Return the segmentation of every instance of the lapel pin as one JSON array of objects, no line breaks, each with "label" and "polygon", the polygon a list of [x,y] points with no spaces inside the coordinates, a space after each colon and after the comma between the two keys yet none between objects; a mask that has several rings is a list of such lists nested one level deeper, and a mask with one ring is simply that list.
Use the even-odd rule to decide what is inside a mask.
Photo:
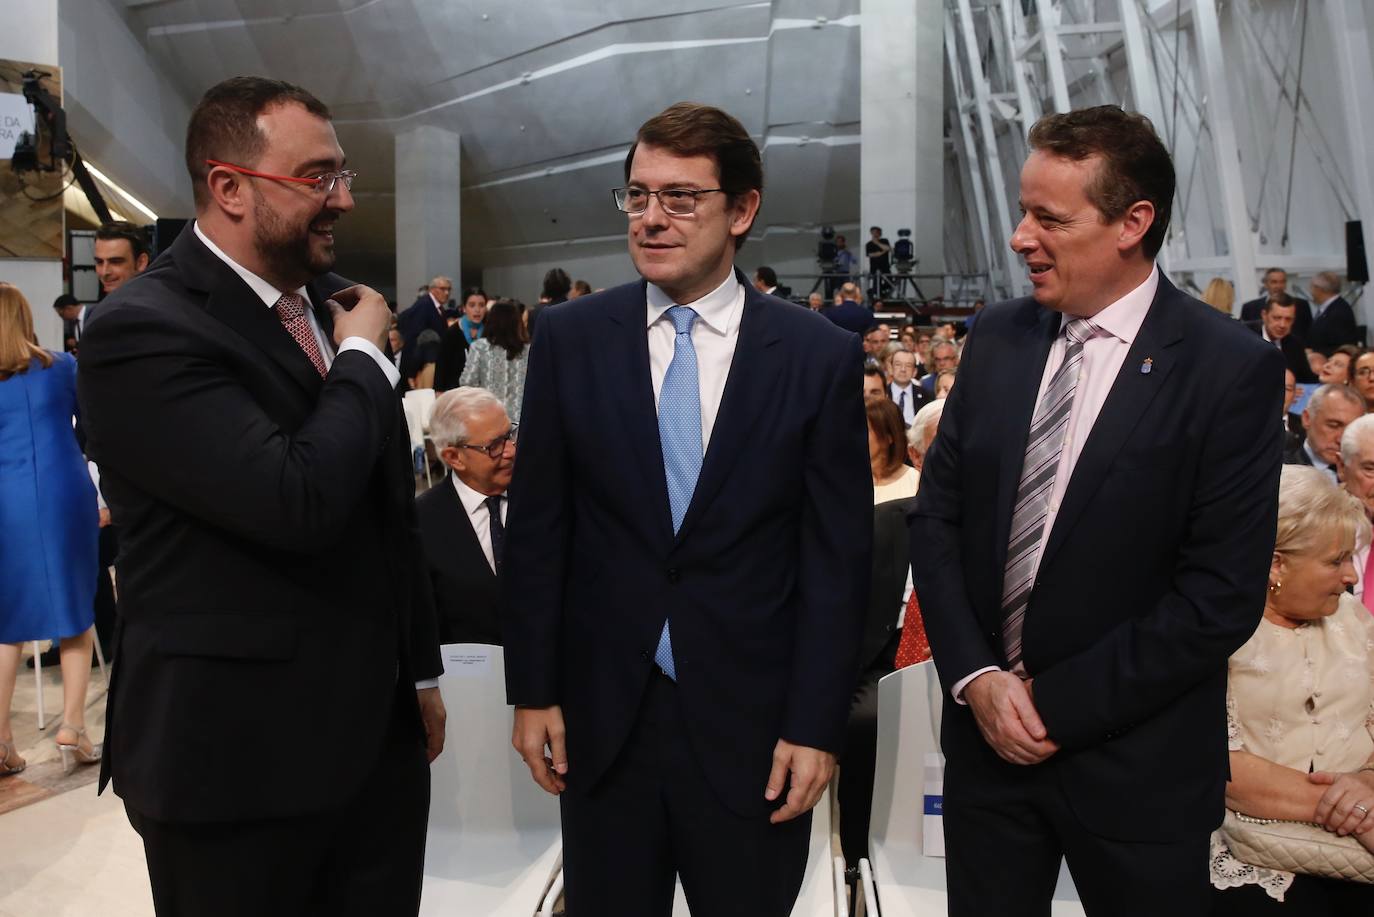
[{"label": "lapel pin", "polygon": [[1140,369],[1141,374],[1148,374],[1152,373],[1153,359],[1148,357],[1142,362]]}]

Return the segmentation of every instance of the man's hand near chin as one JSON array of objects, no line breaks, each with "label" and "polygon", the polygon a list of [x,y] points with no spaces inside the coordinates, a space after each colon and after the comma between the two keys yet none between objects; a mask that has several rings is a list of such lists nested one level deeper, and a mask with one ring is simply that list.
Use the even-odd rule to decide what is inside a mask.
[{"label": "man's hand near chin", "polygon": [[1040,763],[1059,751],[1059,746],[1048,738],[1047,731],[1033,703],[1031,682],[1025,682],[1010,672],[990,671],[977,677],[964,688],[963,698],[971,708],[980,731],[987,742],[1000,757],[1013,764],[1028,765]]}]

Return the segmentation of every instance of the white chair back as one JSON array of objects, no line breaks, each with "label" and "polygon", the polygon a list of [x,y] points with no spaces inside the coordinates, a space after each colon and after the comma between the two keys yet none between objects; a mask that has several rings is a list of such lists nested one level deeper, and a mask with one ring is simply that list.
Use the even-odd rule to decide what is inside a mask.
[{"label": "white chair back", "polygon": [[414,404],[424,433],[428,433],[430,429],[430,419],[437,396],[435,391],[431,388],[415,389],[406,392],[403,397],[405,402]]},{"label": "white chair back", "polygon": [[501,647],[478,644],[455,644],[442,647],[444,674],[439,683],[448,715],[445,750],[431,767],[431,800],[422,915],[474,914],[528,917],[536,912],[561,863],[561,833],[558,801],[534,784],[526,767],[510,745],[512,713],[505,700],[504,656]]}]

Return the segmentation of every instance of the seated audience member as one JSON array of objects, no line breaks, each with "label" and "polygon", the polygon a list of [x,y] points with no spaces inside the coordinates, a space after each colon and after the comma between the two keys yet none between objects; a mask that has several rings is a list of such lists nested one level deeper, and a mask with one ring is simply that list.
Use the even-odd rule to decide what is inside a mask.
[{"label": "seated audience member", "polygon": [[935,399],[942,399],[946,398],[952,389],[956,378],[956,370],[945,370],[936,373],[935,392]]},{"label": "seated audience member", "polygon": [[897,406],[902,418],[904,427],[909,428],[919,410],[929,402],[930,398],[914,380],[916,364],[915,354],[905,350],[899,350],[890,357],[892,371],[887,391],[889,397]]},{"label": "seated audience member", "polygon": [[1316,274],[1310,282],[1311,304],[1313,319],[1305,341],[1308,347],[1327,353],[1344,344],[1364,345],[1359,336],[1352,307],[1340,294],[1342,278],[1334,272],[1327,271]]},{"label": "seated audience member", "polygon": [[1353,382],[1353,388],[1365,399],[1367,411],[1374,411],[1374,351],[1359,354],[1352,365],[1351,375]]},{"label": "seated audience member", "polygon": [[923,467],[924,458],[934,440],[945,403],[942,399],[927,404],[918,412],[911,426],[907,431],[907,452],[911,465],[919,472]]},{"label": "seated audience member", "polygon": [[[1374,739],[1370,720],[1374,701],[1374,617],[1346,590],[1356,579],[1351,553],[1368,542],[1370,527],[1360,503],[1316,470],[1289,466],[1282,469],[1277,532],[1262,620],[1253,636],[1228,660],[1227,710],[1230,778],[1226,785],[1226,808],[1250,818],[1312,823],[1336,837],[1354,835],[1350,857],[1374,867]],[[1215,915],[1326,915],[1344,917],[1374,913],[1374,886],[1305,874],[1297,875],[1246,862],[1230,839],[1256,827],[1230,817],[1212,839],[1210,861]]]},{"label": "seated audience member", "polygon": [[592,288],[587,281],[578,279],[573,282],[568,295],[568,299],[573,299],[588,295],[593,292]]},{"label": "seated audience member", "polygon": [[867,414],[869,454],[874,487],[874,504],[915,496],[919,479],[919,471],[906,463],[906,435],[897,406],[885,397],[865,399],[865,409]]},{"label": "seated audience member", "polygon": [[1300,383],[1315,382],[1316,378],[1302,344],[1292,333],[1296,312],[1295,303],[1285,294],[1280,294],[1261,309],[1261,321],[1246,324],[1264,340],[1277,346],[1283,355],[1286,365],[1295,375]]},{"label": "seated audience member", "polygon": [[814,311],[821,312],[824,306],[824,299],[821,293],[817,291],[813,291],[808,296],[808,308]]},{"label": "seated audience member", "polygon": [[1365,412],[1364,399],[1353,389],[1347,386],[1325,385],[1317,389],[1308,401],[1303,413],[1304,440],[1286,449],[1284,455],[1284,464],[1313,466],[1329,473],[1335,480],[1341,437],[1347,425]]},{"label": "seated audience member", "polygon": [[465,290],[461,317],[449,326],[442,336],[434,374],[435,383],[434,388],[440,392],[459,387],[466,362],[468,350],[472,341],[471,332],[471,321],[466,328],[462,322],[470,316],[479,316],[476,320],[479,324],[478,334],[480,335],[480,322],[484,320],[489,296],[480,288],[472,287]]},{"label": "seated audience member", "polygon": [[898,342],[903,349],[914,354],[916,353],[916,332],[914,326],[908,324],[899,329],[898,336]]},{"label": "seated audience member", "polygon": [[[1341,481],[1348,492],[1361,502],[1367,518],[1374,522],[1374,416],[1365,414],[1351,422],[1342,435],[1338,462]],[[1371,553],[1369,544],[1358,545],[1353,558],[1358,581],[1351,592],[1374,614],[1374,588],[1366,590],[1366,585],[1374,573],[1369,564]]]},{"label": "seated audience member", "polygon": [[441,459],[450,470],[446,479],[416,498],[415,505],[423,552],[433,591],[441,644],[469,642],[502,645],[501,599],[499,579],[507,506],[505,493],[510,483],[516,452],[516,426],[509,419],[500,399],[481,388],[462,387],[444,393],[436,399],[431,417],[431,433]]},{"label": "seated audience member", "polygon": [[[1263,274],[1262,295],[1255,299],[1247,302],[1241,307],[1240,320],[1246,322],[1259,320],[1261,309],[1276,294],[1288,293],[1286,272],[1278,268],[1270,268]],[[1308,334],[1312,321],[1311,305],[1307,300],[1294,296],[1293,299],[1297,308],[1297,317],[1295,323],[1295,333],[1301,341],[1308,343]]]},{"label": "seated audience member", "polygon": [[866,366],[882,366],[883,350],[887,343],[887,338],[883,335],[881,327],[877,325],[872,325],[864,331],[861,343]]},{"label": "seated audience member", "polygon": [[523,338],[518,304],[507,300],[499,300],[490,306],[485,321],[484,337],[472,343],[460,382],[462,387],[473,387],[483,389],[495,395],[503,404],[510,419],[519,422],[528,360],[528,347]]},{"label": "seated audience member", "polygon": [[867,334],[874,325],[873,313],[856,300],[847,298],[844,288],[853,288],[853,284],[846,284],[837,295],[837,304],[823,310],[821,314],[840,327],[857,334],[864,336],[867,344]]},{"label": "seated audience member", "polygon": [[882,370],[875,366],[865,367],[863,383],[863,396],[865,400],[884,398],[887,386],[887,379]]},{"label": "seated audience member", "polygon": [[1202,293],[1200,300],[1224,315],[1232,315],[1235,296],[1233,285],[1229,281],[1222,278],[1213,278]]},{"label": "seated audience member", "polygon": [[1353,363],[1360,354],[1360,350],[1353,345],[1343,345],[1334,350],[1330,355],[1324,358],[1321,369],[1317,374],[1317,381],[1323,384],[1333,384],[1350,385],[1353,379]]},{"label": "seated audience member", "polygon": [[1285,450],[1292,448],[1302,441],[1304,434],[1301,413],[1292,412],[1291,408],[1298,394],[1298,388],[1293,373],[1285,368],[1285,382],[1283,415],[1285,434]]},{"label": "seated audience member", "polygon": [[931,340],[929,372],[920,380],[920,384],[933,399],[935,395],[935,384],[938,374],[945,371],[951,371],[957,368],[959,357],[958,347],[953,343],[952,338],[937,336]]}]

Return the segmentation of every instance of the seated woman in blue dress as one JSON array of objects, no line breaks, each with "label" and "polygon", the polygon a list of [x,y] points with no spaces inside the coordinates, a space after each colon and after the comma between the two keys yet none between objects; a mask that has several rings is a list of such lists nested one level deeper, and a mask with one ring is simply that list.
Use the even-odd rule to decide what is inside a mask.
[{"label": "seated woman in blue dress", "polygon": [[43,350],[36,341],[30,304],[16,287],[0,281],[0,777],[20,772],[27,765],[14,747],[10,713],[22,644],[34,640],[59,638],[65,715],[55,737],[66,771],[100,760],[101,749],[86,736],[84,715],[93,646],[94,597],[97,563],[98,517],[97,496],[72,428],[76,409],[76,362],[70,355]]}]

